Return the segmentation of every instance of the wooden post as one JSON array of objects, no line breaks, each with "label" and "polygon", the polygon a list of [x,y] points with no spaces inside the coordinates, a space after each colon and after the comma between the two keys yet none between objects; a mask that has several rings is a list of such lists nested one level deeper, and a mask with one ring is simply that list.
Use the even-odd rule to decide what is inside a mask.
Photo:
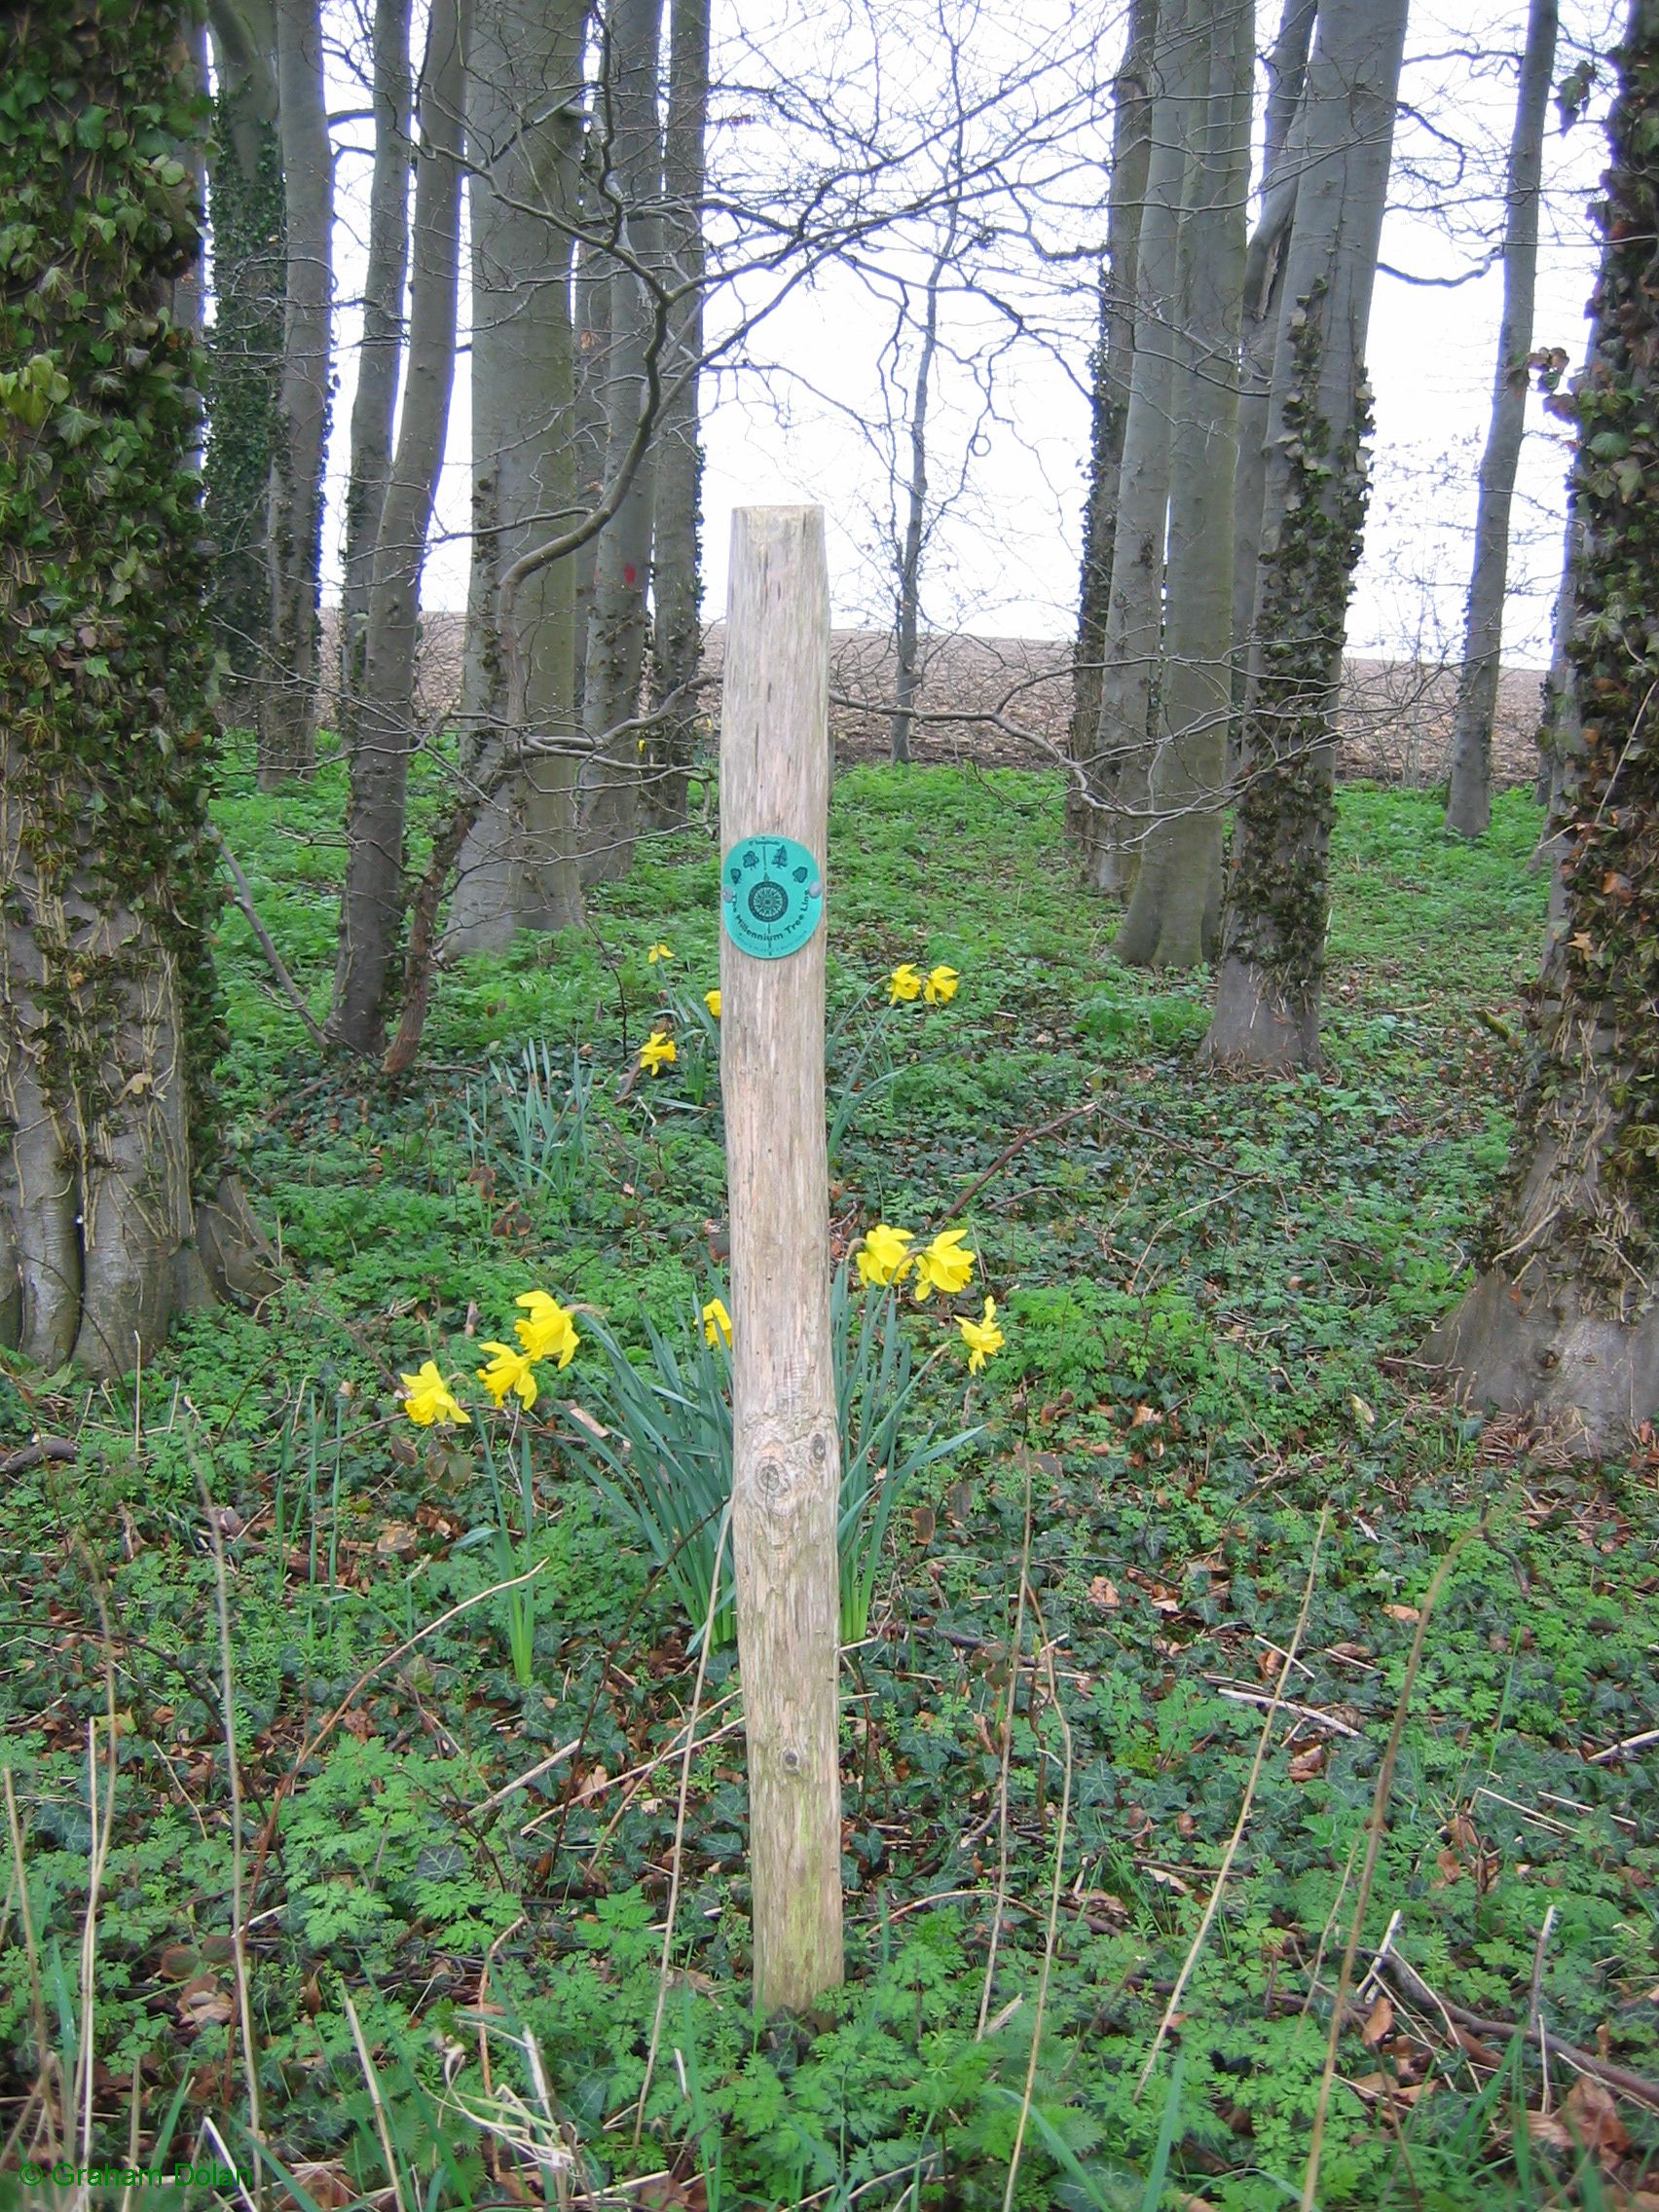
[{"label": "wooden post", "polygon": [[[843,1979],[837,1729],[839,1444],[830,1338],[828,1180],[825,1093],[825,932],[821,919],[798,949],[765,958],[738,947],[722,903],[720,1036],[730,1214],[734,1439],[732,1528],[739,1654],[748,1748],[756,2005],[802,2010]],[[733,854],[746,838],[793,839],[816,865],[816,876],[789,896],[822,895],[830,779],[828,720],[829,605],[823,512],[813,506],[736,509],[732,525],[720,753],[721,894],[732,893]],[[755,907],[764,921],[782,894]]]}]

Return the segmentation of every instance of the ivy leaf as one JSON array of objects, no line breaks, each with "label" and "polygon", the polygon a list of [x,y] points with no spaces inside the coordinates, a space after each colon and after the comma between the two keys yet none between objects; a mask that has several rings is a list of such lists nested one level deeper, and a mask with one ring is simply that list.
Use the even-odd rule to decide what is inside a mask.
[{"label": "ivy leaf", "polygon": [[93,151],[101,149],[106,143],[108,112],[103,106],[92,105],[83,110],[76,120],[75,134],[77,143],[83,150]]}]

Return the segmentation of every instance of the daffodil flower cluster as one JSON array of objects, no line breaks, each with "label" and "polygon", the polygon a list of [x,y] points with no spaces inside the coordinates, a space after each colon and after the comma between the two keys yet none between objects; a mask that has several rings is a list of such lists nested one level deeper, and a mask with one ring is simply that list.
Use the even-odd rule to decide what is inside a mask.
[{"label": "daffodil flower cluster", "polygon": [[889,977],[889,1006],[913,1001],[919,997],[930,1005],[945,1005],[955,996],[960,984],[959,972],[945,964],[937,965],[924,977],[913,963],[901,963]]},{"label": "daffodil flower cluster", "polygon": [[[486,1365],[474,1371],[498,1409],[513,1394],[527,1412],[535,1406],[538,1395],[537,1365],[552,1359],[561,1370],[569,1365],[580,1342],[571,1312],[544,1291],[536,1290],[522,1295],[515,1301],[525,1313],[514,1325],[517,1346],[493,1340],[484,1341],[481,1348],[492,1356]],[[471,1417],[460,1403],[434,1361],[428,1358],[415,1374],[402,1373],[404,1412],[416,1425],[470,1425]]]},{"label": "daffodil flower cluster", "polygon": [[[925,1304],[937,1292],[945,1298],[959,1295],[971,1282],[976,1264],[975,1255],[964,1246],[967,1233],[962,1227],[943,1230],[918,1249],[914,1232],[879,1221],[866,1234],[856,1257],[861,1280],[869,1287],[895,1288],[908,1277],[913,1278],[916,1304]],[[995,1301],[987,1297],[981,1321],[959,1319],[958,1326],[969,1348],[971,1372],[982,1371],[987,1357],[1004,1347],[1005,1338],[995,1324]]]}]

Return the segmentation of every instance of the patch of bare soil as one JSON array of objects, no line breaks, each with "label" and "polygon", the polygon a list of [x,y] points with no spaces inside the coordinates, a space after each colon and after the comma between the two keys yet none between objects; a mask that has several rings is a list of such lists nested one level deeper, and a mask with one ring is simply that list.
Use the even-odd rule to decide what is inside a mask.
[{"label": "patch of bare soil", "polygon": [[[1064,642],[940,636],[925,645],[923,685],[910,747],[914,759],[1037,768],[1052,764],[1063,755],[1071,697],[1071,651]],[[1418,786],[1437,784],[1448,776],[1456,682],[1455,668],[1362,659],[1346,664],[1341,706],[1340,775]],[[838,763],[887,758],[890,748],[888,708],[893,686],[892,641],[868,631],[839,630],[831,638],[831,720]],[[1500,682],[1494,748],[1494,780],[1501,789],[1534,781],[1542,671],[1506,668]],[[459,694],[462,617],[436,612],[422,620],[422,711],[436,720]],[[706,637],[704,667],[707,707],[713,712],[723,656],[723,627],[715,624]]]}]

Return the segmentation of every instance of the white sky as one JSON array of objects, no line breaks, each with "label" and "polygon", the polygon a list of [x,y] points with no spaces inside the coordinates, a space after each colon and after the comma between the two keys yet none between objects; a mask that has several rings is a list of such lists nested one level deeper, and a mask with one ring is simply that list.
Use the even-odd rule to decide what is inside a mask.
[{"label": "white sky", "polygon": [[[1002,286],[1037,330],[999,358],[988,417],[972,377],[945,360],[934,413],[936,482],[954,478],[970,429],[981,428],[963,501],[932,546],[922,593],[929,621],[995,636],[1064,637],[1074,629],[1092,309],[1086,264],[1043,268],[998,241],[984,258],[1018,263]],[[811,498],[826,505],[836,622],[884,624],[879,525],[886,495],[865,425],[880,423],[878,359],[892,332],[891,275],[922,268],[926,239],[914,228],[871,248],[866,274],[833,268],[793,296],[753,334],[746,364],[705,379],[705,617],[720,613],[731,506]],[[1453,289],[1379,276],[1369,352],[1376,398],[1375,497],[1349,632],[1350,650],[1391,656],[1456,654],[1502,297],[1496,268]],[[1492,252],[1500,231],[1502,163],[1512,119],[1516,64],[1469,59],[1476,47],[1519,55],[1526,0],[1414,0],[1383,263],[1419,278],[1461,276]],[[1534,341],[1581,356],[1597,247],[1587,205],[1605,156],[1596,120],[1560,134],[1551,112]],[[867,85],[867,26],[798,0],[771,0],[766,10],[716,0],[716,76],[751,85],[762,60],[782,86],[841,69],[851,114]],[[1559,565],[1567,436],[1532,397],[1517,497],[1504,656],[1517,664],[1543,662]],[[1104,233],[1102,161],[1111,137],[1105,103],[1078,102],[1066,119],[1065,161],[1044,154],[1047,210],[1030,195],[988,215],[1006,235],[1033,214],[1048,244],[1076,246]],[[339,387],[334,407],[325,558],[335,575],[356,339],[368,162],[347,151],[338,162]],[[462,356],[424,599],[430,608],[464,605],[469,419]],[[1064,0],[1028,0],[1021,11],[999,10],[969,62],[1006,73],[1024,52],[1073,37],[1084,13]],[[894,103],[926,102],[929,57],[895,0],[877,0],[885,99],[910,62]],[[764,167],[768,132],[717,92],[711,163]],[[1563,0],[1557,82],[1585,45],[1606,52],[1617,0]],[[1008,322],[957,295],[941,311],[944,350],[966,356]],[[1094,70],[1108,79],[1123,45],[1119,10],[1103,3]],[[367,104],[342,69],[329,92],[339,110]],[[1272,39],[1278,0],[1259,0],[1258,45]],[[338,133],[345,146],[366,146],[367,127],[349,123]],[[350,0],[327,0],[344,40]]]}]

